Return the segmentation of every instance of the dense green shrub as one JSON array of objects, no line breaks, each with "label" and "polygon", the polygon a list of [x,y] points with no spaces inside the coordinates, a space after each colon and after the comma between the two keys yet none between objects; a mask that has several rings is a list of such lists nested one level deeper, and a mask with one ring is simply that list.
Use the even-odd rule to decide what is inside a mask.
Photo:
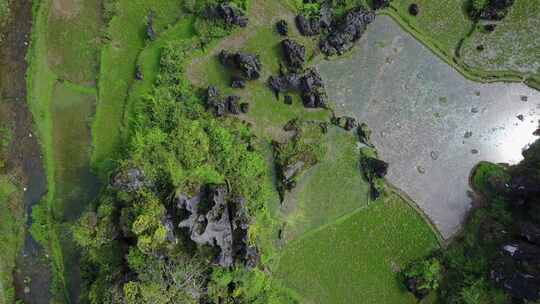
[{"label": "dense green shrub", "polygon": [[[90,211],[84,214],[73,229],[75,239],[83,251],[85,285],[83,295],[90,303],[114,303],[123,298],[129,303],[197,303],[200,298],[209,297],[219,303],[254,303],[291,303],[279,300],[288,294],[269,281],[268,273],[256,270],[250,271],[241,266],[234,270],[211,269],[209,263],[215,253],[195,246],[180,236],[178,244],[167,241],[167,229],[163,221],[176,192],[194,194],[205,184],[228,184],[232,195],[245,198],[253,222],[249,234],[250,242],[256,244],[263,235],[272,231],[266,206],[268,191],[265,187],[266,162],[261,152],[252,146],[253,136],[246,125],[235,119],[226,118],[218,119],[205,110],[203,99],[184,77],[184,67],[189,58],[200,51],[201,43],[196,39],[172,43],[162,49],[161,68],[152,92],[135,104],[134,116],[129,119],[129,138],[124,157],[118,161],[119,171],[137,168],[144,172],[144,185],[136,191],[125,192],[111,186],[105,189]],[[232,276],[236,288],[231,292],[230,285],[222,290],[216,273]],[[125,281],[128,274],[136,274]],[[209,277],[210,271],[216,275]]]}]

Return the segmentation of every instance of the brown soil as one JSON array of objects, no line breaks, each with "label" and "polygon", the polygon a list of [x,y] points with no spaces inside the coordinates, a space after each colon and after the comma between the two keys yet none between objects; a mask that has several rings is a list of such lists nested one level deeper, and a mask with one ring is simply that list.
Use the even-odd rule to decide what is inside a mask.
[{"label": "brown soil", "polygon": [[[37,138],[32,132],[32,116],[27,105],[26,78],[27,63],[25,58],[29,43],[32,23],[32,4],[30,0],[11,1],[10,19],[2,30],[2,40],[0,50],[0,103],[2,119],[12,130],[13,138],[8,151],[7,169],[11,172],[17,174],[22,185],[25,189],[23,202],[28,214],[32,206],[42,198],[46,191],[46,180],[42,162],[40,148]],[[14,279],[17,299],[21,299],[26,303],[48,303],[51,297],[49,289],[51,274],[42,249],[27,233],[23,250],[18,258],[17,268],[14,273]],[[30,292],[24,293],[25,286],[24,281],[25,277],[31,280],[28,285]]]}]

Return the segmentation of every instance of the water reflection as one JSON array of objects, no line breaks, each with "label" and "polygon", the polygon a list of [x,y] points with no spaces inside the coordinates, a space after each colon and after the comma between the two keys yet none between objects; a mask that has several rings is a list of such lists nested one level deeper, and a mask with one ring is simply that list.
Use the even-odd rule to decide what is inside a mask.
[{"label": "water reflection", "polygon": [[538,125],[539,116],[540,93],[520,84],[479,84],[467,80],[402,30],[389,17],[381,16],[372,24],[353,55],[334,61],[321,63],[319,67],[338,115],[350,115],[368,123],[374,132],[373,140],[383,158],[391,163],[388,180],[403,190],[420,205],[437,226],[444,237],[451,237],[459,228],[462,220],[470,207],[470,200],[468,196],[468,175],[475,164],[481,160],[496,162],[515,163],[522,159],[521,150],[535,139],[532,134]]}]

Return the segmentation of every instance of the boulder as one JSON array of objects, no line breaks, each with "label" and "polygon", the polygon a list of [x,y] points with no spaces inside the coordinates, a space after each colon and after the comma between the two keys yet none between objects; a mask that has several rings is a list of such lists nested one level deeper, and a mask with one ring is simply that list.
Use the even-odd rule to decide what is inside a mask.
[{"label": "boulder", "polygon": [[244,112],[244,114],[249,112],[250,107],[249,103],[244,103],[246,102],[242,103],[241,102],[240,109],[243,114]]},{"label": "boulder", "polygon": [[154,41],[156,37],[156,34],[154,29],[153,18],[153,13],[150,13],[150,15],[148,17],[146,28],[146,34],[147,38],[151,41]]},{"label": "boulder", "polygon": [[226,3],[222,3],[215,6],[209,7],[206,9],[205,16],[210,19],[216,20],[220,20],[228,26],[233,26],[246,27],[248,24],[248,19],[241,10]]},{"label": "boulder", "polygon": [[345,122],[344,129],[348,131],[349,131],[357,127],[358,125],[358,124],[355,118],[351,117],[343,117],[345,118]]},{"label": "boulder", "polygon": [[135,79],[138,80],[143,80],[144,78],[140,65],[138,65],[136,66],[135,75]]},{"label": "boulder", "polygon": [[246,81],[243,79],[239,77],[233,77],[231,83],[231,87],[234,88],[245,88],[246,85]]},{"label": "boulder", "polygon": [[340,55],[350,50],[354,46],[354,42],[361,38],[362,34],[367,30],[367,25],[374,21],[375,16],[374,12],[366,9],[360,6],[347,12],[336,28],[325,38],[320,41],[319,47],[326,56]]},{"label": "boulder", "polygon": [[291,95],[285,95],[284,98],[284,103],[288,105],[292,105],[293,101],[293,99]]},{"label": "boulder", "polygon": [[272,91],[278,96],[280,95],[278,94],[293,90],[300,90],[302,78],[303,77],[299,74],[292,73],[287,75],[281,76],[269,76],[268,84]]},{"label": "boulder", "polygon": [[366,175],[367,174],[368,174],[368,178],[374,176],[379,178],[383,178],[387,175],[389,165],[385,162],[376,158],[370,157],[368,157],[363,159],[362,163],[362,167]]},{"label": "boulder", "polygon": [[227,108],[225,103],[221,98],[221,96],[219,90],[214,86],[209,86],[207,90],[207,95],[206,99],[207,107],[212,110],[217,117],[219,117],[223,116],[226,112]]},{"label": "boulder", "polygon": [[302,36],[314,36],[319,35],[321,31],[321,27],[320,20],[318,17],[307,17],[303,15],[298,15],[295,19],[297,27]]},{"label": "boulder", "polygon": [[408,10],[410,15],[415,16],[417,16],[419,14],[420,10],[418,4],[414,3],[410,5]]},{"label": "boulder", "polygon": [[357,132],[360,142],[366,145],[371,146],[372,146],[371,139],[371,137],[372,131],[371,131],[366,123],[362,123],[358,126],[357,131]]},{"label": "boulder", "polygon": [[226,99],[226,103],[227,111],[232,114],[235,115],[241,114],[240,113],[241,109],[240,108],[240,103],[239,105],[240,98],[239,96],[231,95],[233,96],[228,96]]},{"label": "boulder", "polygon": [[258,56],[241,52],[235,53],[231,53],[225,50],[222,50],[219,55],[219,59],[222,64],[229,67],[234,68],[240,71],[245,78],[249,80],[254,80],[259,78],[261,73],[262,65],[258,57]]},{"label": "boulder", "polygon": [[286,63],[291,70],[296,71],[301,70],[306,60],[306,50],[304,46],[297,42],[290,39],[286,39],[281,42],[281,44]]},{"label": "boulder", "polygon": [[301,80],[300,89],[304,106],[308,108],[322,108],[326,107],[327,101],[327,97],[325,89],[324,84],[320,75],[315,69],[309,69],[306,73]]},{"label": "boulder", "polygon": [[531,262],[540,263],[540,247],[535,245],[524,242],[516,241],[518,242],[513,242],[502,245],[501,251],[505,254],[509,256],[513,259],[517,261],[527,261]]},{"label": "boulder", "polygon": [[288,36],[289,29],[288,28],[288,24],[285,20],[281,20],[276,23],[276,28],[278,33],[283,36]]}]

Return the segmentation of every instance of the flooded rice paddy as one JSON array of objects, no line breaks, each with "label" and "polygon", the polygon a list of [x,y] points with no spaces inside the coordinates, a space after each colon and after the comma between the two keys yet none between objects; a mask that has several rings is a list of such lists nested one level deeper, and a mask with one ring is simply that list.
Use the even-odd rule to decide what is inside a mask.
[{"label": "flooded rice paddy", "polygon": [[379,16],[359,42],[354,52],[346,57],[336,60],[322,62],[318,67],[326,83],[330,99],[335,102],[336,115],[349,115],[367,123],[373,131],[373,141],[382,159],[390,163],[388,181],[402,190],[419,205],[447,240],[458,232],[470,205],[468,178],[472,168],[481,160],[514,164],[521,160],[522,149],[536,139],[532,134],[537,127],[540,116],[540,93],[522,84],[514,83],[483,84],[469,81],[404,31],[389,17]]}]

